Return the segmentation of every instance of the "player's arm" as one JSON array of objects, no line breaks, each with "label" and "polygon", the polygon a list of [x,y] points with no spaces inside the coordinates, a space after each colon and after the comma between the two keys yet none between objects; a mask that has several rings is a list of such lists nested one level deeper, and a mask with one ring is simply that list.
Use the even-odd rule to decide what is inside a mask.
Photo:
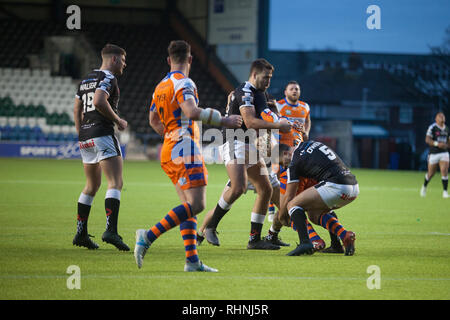
[{"label": "player's arm", "polygon": [[289,216],[287,208],[288,203],[296,196],[299,184],[299,181],[294,181],[287,184],[285,194],[281,196],[280,205],[280,220],[285,220],[289,221]]},{"label": "player's arm", "polygon": [[219,111],[214,109],[210,108],[203,109],[198,107],[196,102],[194,98],[189,98],[179,104],[185,116],[192,120],[199,120],[206,124],[216,126],[223,126],[229,128],[237,128],[241,126],[242,122],[242,118],[236,115],[232,115],[228,117],[222,117]]},{"label": "player's arm", "polygon": [[161,136],[163,136],[165,127],[160,118],[159,115],[156,110],[156,106],[154,102],[154,100],[152,100],[152,102],[151,106],[149,110],[149,125]]},{"label": "player's arm", "polygon": [[98,111],[105,117],[113,122],[117,124],[119,130],[124,130],[127,126],[127,121],[121,118],[115,113],[107,100],[109,96],[107,92],[101,89],[97,89],[94,94],[93,103],[97,111]]},{"label": "player's arm", "polygon": [[291,129],[291,124],[287,120],[283,119],[276,123],[265,121],[256,117],[255,114],[255,110],[254,106],[241,105],[240,112],[242,116],[244,122],[247,128],[252,129],[278,129],[282,132],[289,132]]},{"label": "player's arm", "polygon": [[304,139],[305,141],[309,139],[309,134],[311,127],[311,120],[309,112],[308,115],[305,120],[304,130],[305,130],[303,134],[304,134]]},{"label": "player's arm", "polygon": [[74,107],[74,121],[77,133],[79,135],[81,123],[82,122],[83,110],[83,103],[81,99],[77,98],[75,98]]},{"label": "player's arm", "polygon": [[164,132],[164,124],[162,123],[158,114],[156,111],[151,111],[150,109],[149,116],[149,123],[152,128],[161,136],[163,136]]},{"label": "player's arm", "polygon": [[432,139],[432,137],[428,132],[426,135],[425,141],[428,145],[432,147],[432,146],[437,147],[443,149],[449,148],[448,147],[448,143],[439,142]]}]

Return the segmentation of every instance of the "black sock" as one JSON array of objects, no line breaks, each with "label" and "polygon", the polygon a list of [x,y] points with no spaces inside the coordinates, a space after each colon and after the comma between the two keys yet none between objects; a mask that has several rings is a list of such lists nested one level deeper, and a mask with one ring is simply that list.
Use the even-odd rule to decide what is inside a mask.
[{"label": "black sock", "polygon": [[106,231],[117,233],[118,216],[119,212],[120,204],[120,200],[113,198],[106,198],[105,201],[105,208],[107,219],[106,227]]},{"label": "black sock", "polygon": [[424,183],[423,186],[426,187],[427,187],[428,184],[430,180],[428,177],[428,175],[425,175]]},{"label": "black sock", "polygon": [[447,191],[448,187],[448,178],[446,179],[442,179],[443,190],[446,191]]},{"label": "black sock", "polygon": [[[337,248],[335,247],[341,247],[341,245],[340,240],[338,236],[331,232],[329,232],[331,243],[331,247]],[[333,217],[337,219],[337,216],[334,211],[329,212],[329,214],[333,216]]]},{"label": "black sock", "polygon": [[77,219],[77,233],[83,235],[87,235],[88,233],[87,227],[89,214],[90,214],[91,206],[78,202]]},{"label": "black sock", "polygon": [[229,209],[226,210],[221,208],[219,204],[217,204],[213,214],[210,221],[206,227],[207,228],[211,228],[216,229],[219,223],[224,216],[229,210]]},{"label": "black sock", "polygon": [[306,215],[304,209],[300,207],[294,207],[290,210],[289,214],[290,212],[291,219],[297,229],[298,234],[299,236],[300,244],[307,243],[311,243],[308,233],[306,221]]},{"label": "black sock", "polygon": [[263,224],[255,222],[251,222],[251,229],[250,233],[249,242],[256,242],[261,240],[261,233],[263,225]]}]

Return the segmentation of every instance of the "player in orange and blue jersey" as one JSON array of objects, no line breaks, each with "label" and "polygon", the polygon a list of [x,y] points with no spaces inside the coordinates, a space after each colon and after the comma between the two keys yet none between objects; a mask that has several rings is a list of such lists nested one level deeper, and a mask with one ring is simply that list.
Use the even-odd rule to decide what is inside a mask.
[{"label": "player in orange and blue jersey", "polygon": [[280,143],[286,144],[290,146],[296,146],[299,140],[308,140],[309,133],[311,126],[310,109],[308,104],[299,100],[300,94],[300,85],[295,81],[290,81],[287,85],[284,92],[285,97],[277,102],[277,107],[279,114],[283,117],[287,118],[290,122],[294,124],[290,133],[281,133]]},{"label": "player in orange and blue jersey", "polygon": [[164,141],[161,153],[161,166],[174,185],[181,202],[181,204],[169,211],[169,213],[149,230],[142,229],[136,230],[136,243],[134,251],[135,260],[140,269],[142,266],[144,257],[151,244],[165,232],[179,225],[184,243],[186,255],[186,260],[184,271],[194,271],[217,272],[218,270],[204,265],[199,259],[197,251],[197,241],[196,237],[197,221],[196,215],[203,211],[206,201],[207,172],[201,152],[201,146],[199,142],[199,129],[194,120],[199,120],[207,124],[232,128],[240,127],[242,123],[242,117],[236,116],[222,117],[219,111],[210,108],[204,109],[198,107],[198,97],[196,85],[188,76],[192,62],[192,57],[189,44],[181,40],[171,42],[168,48],[169,57],[167,61],[170,66],[170,71],[167,75],[157,86],[153,95],[149,118],[150,124],[159,134],[164,135]]}]

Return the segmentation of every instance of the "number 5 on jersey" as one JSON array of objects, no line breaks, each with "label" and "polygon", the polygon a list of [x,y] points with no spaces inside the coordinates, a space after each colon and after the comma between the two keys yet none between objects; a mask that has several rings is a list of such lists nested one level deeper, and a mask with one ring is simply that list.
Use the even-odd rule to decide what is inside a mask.
[{"label": "number 5 on jersey", "polygon": [[324,145],[318,149],[322,152],[326,155],[327,155],[328,159],[333,160],[337,157],[336,156],[333,151],[328,148],[328,147]]},{"label": "number 5 on jersey", "polygon": [[95,92],[89,92],[82,95],[83,107],[83,111],[84,113],[89,112],[95,110],[95,106],[93,105],[94,93]]}]

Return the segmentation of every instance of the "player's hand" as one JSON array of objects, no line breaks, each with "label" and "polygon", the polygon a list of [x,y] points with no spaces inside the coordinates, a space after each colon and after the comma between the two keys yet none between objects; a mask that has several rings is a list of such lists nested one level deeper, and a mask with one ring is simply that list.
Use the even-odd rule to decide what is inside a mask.
[{"label": "player's hand", "polygon": [[446,143],[442,142],[439,142],[438,144],[438,148],[443,149],[447,149],[447,147],[448,147]]},{"label": "player's hand", "polygon": [[229,105],[231,101],[234,94],[234,91],[231,91],[228,96],[227,99],[227,105]]},{"label": "player's hand", "polygon": [[292,128],[292,124],[287,120],[282,118],[279,122],[279,130],[284,133],[286,133],[290,132]]},{"label": "player's hand", "polygon": [[116,123],[119,131],[122,131],[126,129],[128,125],[127,121],[123,119],[119,119]]},{"label": "player's hand", "polygon": [[231,129],[240,128],[243,122],[243,120],[241,116],[239,115],[230,115],[230,116],[222,118],[222,125],[227,128],[233,128]]},{"label": "player's hand", "polygon": [[295,120],[293,124],[293,128],[298,131],[302,133],[305,133],[305,128],[304,124],[297,120]]}]

